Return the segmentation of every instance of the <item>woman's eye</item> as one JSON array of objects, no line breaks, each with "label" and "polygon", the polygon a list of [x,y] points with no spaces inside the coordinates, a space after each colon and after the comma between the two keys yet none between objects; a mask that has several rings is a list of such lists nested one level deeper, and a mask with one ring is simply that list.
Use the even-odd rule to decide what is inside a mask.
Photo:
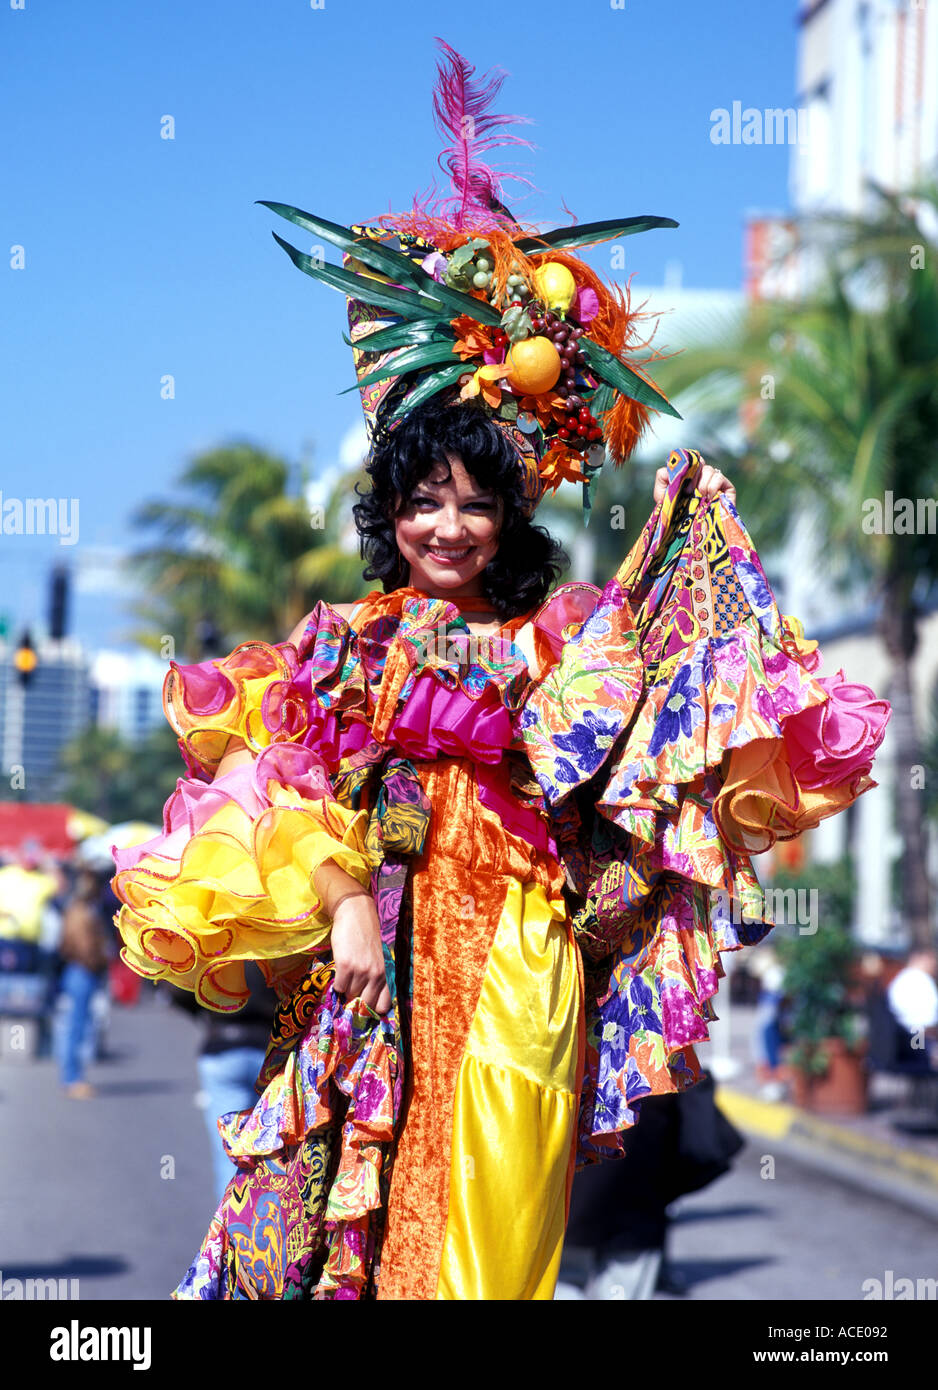
[{"label": "woman's eye", "polygon": [[[438,509],[441,504],[434,499],[424,496],[415,496],[411,499],[414,506],[427,507],[434,509]],[[463,505],[463,510],[480,509],[486,511],[491,511],[495,509],[495,502],[468,502]]]}]

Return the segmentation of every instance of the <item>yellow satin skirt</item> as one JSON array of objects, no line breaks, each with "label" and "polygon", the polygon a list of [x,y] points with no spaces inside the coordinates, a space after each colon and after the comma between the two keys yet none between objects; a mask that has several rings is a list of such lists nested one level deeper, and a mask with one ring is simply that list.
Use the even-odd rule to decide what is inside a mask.
[{"label": "yellow satin skirt", "polygon": [[568,1207],[579,1090],[581,993],[577,957],[562,898],[549,898],[541,883],[510,881],[455,1084],[448,1212],[435,1298],[465,1300],[550,1300],[556,1283]]}]

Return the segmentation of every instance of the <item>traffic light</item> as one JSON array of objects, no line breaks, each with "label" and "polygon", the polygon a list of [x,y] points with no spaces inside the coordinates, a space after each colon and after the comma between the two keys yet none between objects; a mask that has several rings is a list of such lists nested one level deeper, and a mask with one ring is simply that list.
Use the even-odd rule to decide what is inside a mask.
[{"label": "traffic light", "polygon": [[69,585],[69,577],[67,569],[63,566],[57,566],[52,570],[50,590],[50,612],[49,633],[52,640],[60,640],[65,637],[68,617]]},{"label": "traffic light", "polygon": [[23,687],[27,686],[38,664],[38,657],[33,647],[30,634],[27,630],[23,635],[13,657],[13,661],[20,683]]}]

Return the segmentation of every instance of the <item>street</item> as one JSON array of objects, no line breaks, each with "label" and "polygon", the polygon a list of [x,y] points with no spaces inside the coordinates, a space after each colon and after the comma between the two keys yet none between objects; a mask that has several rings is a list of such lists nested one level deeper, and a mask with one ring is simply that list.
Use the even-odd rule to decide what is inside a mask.
[{"label": "street", "polygon": [[[214,1212],[207,1136],[196,1100],[197,1022],[164,1004],[146,987],[136,1009],[112,1008],[108,1059],[89,1070],[99,1096],[83,1103],[63,1099],[52,1061],[2,1065],[0,1076],[3,1142],[0,1152],[0,1279],[77,1279],[80,1300],[165,1299],[185,1271]],[[866,1280],[938,1279],[938,1223],[887,1199],[873,1197],[777,1153],[768,1142],[746,1145],[729,1173],[707,1189],[673,1204],[669,1256],[690,1285],[689,1299],[755,1301],[863,1299]]]}]

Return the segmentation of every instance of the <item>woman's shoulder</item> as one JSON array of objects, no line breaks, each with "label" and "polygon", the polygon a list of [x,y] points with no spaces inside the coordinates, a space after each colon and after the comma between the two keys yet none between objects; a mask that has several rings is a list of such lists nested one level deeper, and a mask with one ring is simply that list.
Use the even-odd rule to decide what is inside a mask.
[{"label": "woman's shoulder", "polygon": [[[356,609],[361,606],[361,601],[350,603],[327,603],[324,601],[316,607],[323,607],[342,618],[348,624]],[[286,640],[295,647],[299,645],[309,628],[315,609],[313,609],[298,622]]]}]

